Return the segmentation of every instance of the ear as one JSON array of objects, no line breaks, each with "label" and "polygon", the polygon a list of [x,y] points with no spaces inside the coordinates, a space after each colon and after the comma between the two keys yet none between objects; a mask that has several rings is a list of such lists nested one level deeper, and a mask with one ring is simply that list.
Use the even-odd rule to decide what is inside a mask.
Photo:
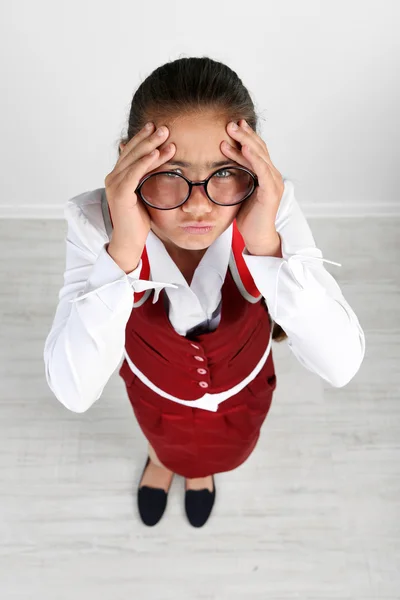
[{"label": "ear", "polygon": [[126,144],[122,142],[119,144],[120,152],[122,153],[123,150]]}]

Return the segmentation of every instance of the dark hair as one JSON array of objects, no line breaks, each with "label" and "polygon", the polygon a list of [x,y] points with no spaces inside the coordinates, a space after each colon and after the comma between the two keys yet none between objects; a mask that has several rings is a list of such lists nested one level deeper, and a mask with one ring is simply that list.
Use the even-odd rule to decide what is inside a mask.
[{"label": "dark hair", "polygon": [[[238,121],[243,118],[256,132],[258,119],[250,94],[236,73],[226,65],[206,57],[191,57],[177,59],[156,68],[139,86],[133,97],[130,109],[127,136],[119,140],[118,151],[120,155],[119,143],[126,143],[136,135],[148,121],[168,120],[181,116],[211,110],[216,116],[220,115],[230,121]],[[276,341],[282,341],[288,336],[277,323],[273,322],[273,333],[272,338]]]}]

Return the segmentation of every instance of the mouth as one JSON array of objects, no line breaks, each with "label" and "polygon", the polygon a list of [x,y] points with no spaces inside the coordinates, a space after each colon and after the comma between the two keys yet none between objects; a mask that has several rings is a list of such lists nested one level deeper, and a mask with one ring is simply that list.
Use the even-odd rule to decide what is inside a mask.
[{"label": "mouth", "polygon": [[208,233],[209,232],[214,228],[214,224],[210,224],[202,222],[197,222],[199,223],[194,223],[181,226],[183,230],[189,233],[200,234]]},{"label": "mouth", "polygon": [[198,227],[196,228],[203,227],[212,227],[216,224],[212,223],[203,221],[200,221],[196,222],[192,222],[186,223],[181,226],[182,227],[186,228],[187,227]]}]

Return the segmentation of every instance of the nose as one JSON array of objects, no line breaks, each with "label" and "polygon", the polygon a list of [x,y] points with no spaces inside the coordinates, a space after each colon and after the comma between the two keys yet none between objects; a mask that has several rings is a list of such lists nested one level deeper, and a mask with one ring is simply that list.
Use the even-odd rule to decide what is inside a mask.
[{"label": "nose", "polygon": [[182,210],[185,212],[199,215],[211,212],[213,208],[213,203],[209,199],[205,191],[204,186],[193,186],[192,191],[189,198],[186,203],[182,206]]}]

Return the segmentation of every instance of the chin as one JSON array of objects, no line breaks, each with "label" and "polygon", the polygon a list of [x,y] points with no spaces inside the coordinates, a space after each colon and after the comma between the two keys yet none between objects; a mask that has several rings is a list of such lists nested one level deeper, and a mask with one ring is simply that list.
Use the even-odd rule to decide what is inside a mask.
[{"label": "chin", "polygon": [[206,234],[192,234],[184,232],[179,237],[179,243],[177,240],[177,245],[183,248],[188,249],[203,249],[209,247],[214,241],[218,236],[214,230]]},{"label": "chin", "polygon": [[189,240],[182,241],[184,240],[178,242],[180,243],[176,243],[176,245],[183,249],[188,250],[193,250],[193,251],[206,249],[207,248],[212,244],[214,240],[204,239],[208,236],[203,235],[201,240],[197,240],[187,241]]}]

